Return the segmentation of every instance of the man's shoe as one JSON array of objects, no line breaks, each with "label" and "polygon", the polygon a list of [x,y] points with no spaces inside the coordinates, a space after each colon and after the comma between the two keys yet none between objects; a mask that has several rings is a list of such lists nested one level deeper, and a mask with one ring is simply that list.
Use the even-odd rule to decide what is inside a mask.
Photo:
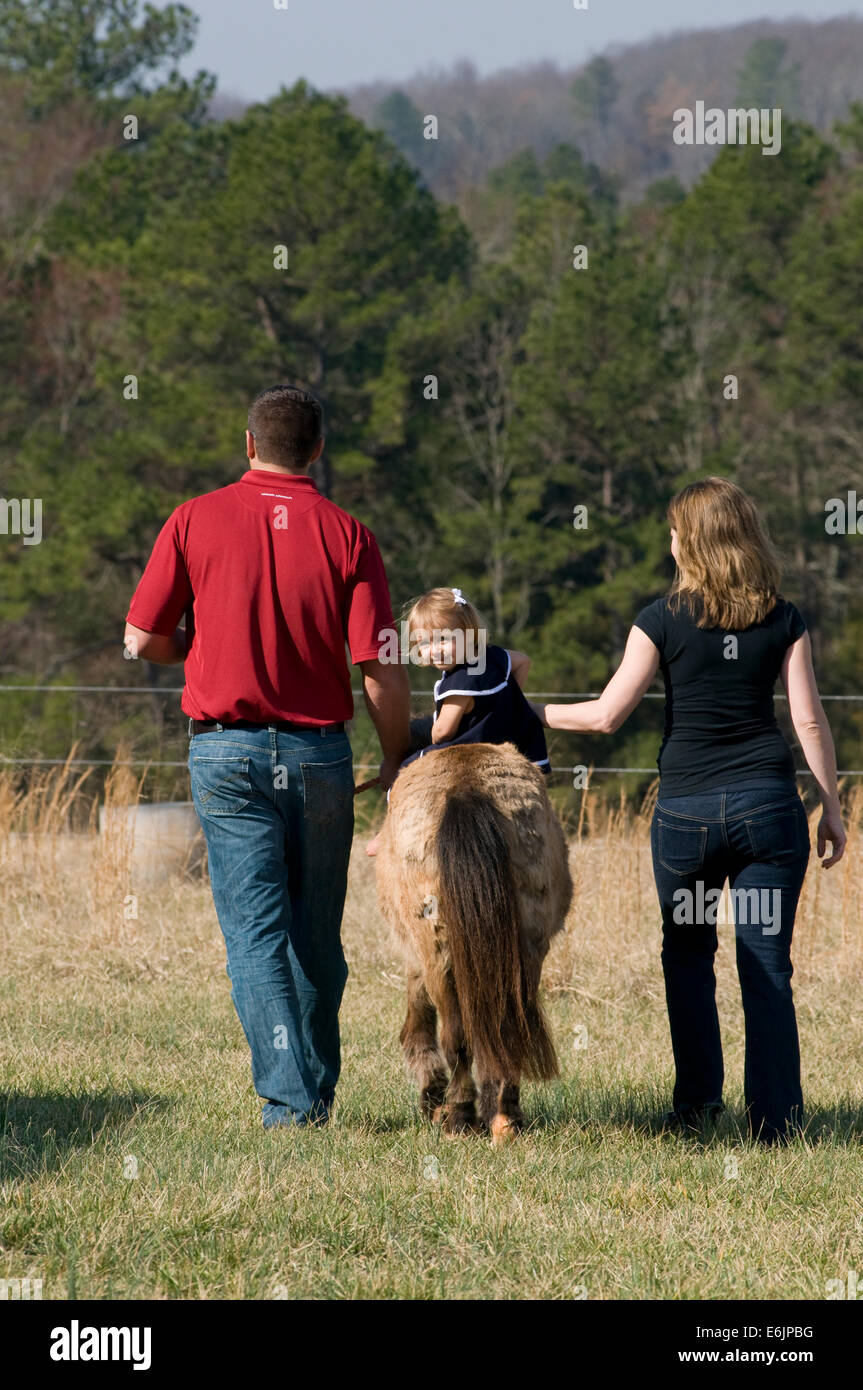
[{"label": "man's shoe", "polygon": [[278,1103],[266,1102],[261,1115],[264,1129],[285,1128],[322,1127],[328,1123],[330,1116],[329,1108],[323,1104],[318,1105],[311,1112],[300,1114],[295,1113]]}]

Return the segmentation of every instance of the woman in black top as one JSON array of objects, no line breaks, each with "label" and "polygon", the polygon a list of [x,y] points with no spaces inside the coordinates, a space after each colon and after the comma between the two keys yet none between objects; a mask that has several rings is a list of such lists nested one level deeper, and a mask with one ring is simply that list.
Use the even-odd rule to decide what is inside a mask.
[{"label": "woman in black top", "polygon": [[666,692],[664,736],[659,755],[660,787],[652,825],[654,871],[663,917],[663,965],[676,1076],[670,1123],[686,1129],[722,1110],[723,1061],[715,996],[714,962],[718,905],[727,878],[734,907],[737,959],[746,1027],[744,1090],[750,1132],[767,1142],[784,1139],[803,1126],[798,1036],[791,987],[791,943],[795,912],[810,852],[807,818],[797,791],[792,753],[775,720],[772,689],[779,676],[786,690],[793,727],[822,799],[817,851],[829,868],[842,858],[846,839],[840,813],[833,742],[817,691],[806,625],[795,606],[779,597],[779,568],[759,514],[747,494],[726,479],[712,477],[685,487],[670,504],[671,550],[679,568],[669,596],[646,607],[635,620],[621,665],[599,699],[576,705],[547,705],[537,709],[548,728],[612,733],[628,718],[661,668]]}]

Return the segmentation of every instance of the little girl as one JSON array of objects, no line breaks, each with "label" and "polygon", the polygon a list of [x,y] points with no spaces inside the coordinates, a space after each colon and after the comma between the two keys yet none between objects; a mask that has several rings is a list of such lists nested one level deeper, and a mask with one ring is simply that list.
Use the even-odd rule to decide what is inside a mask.
[{"label": "little girl", "polygon": [[[522,692],[531,663],[525,654],[486,644],[486,629],[478,612],[459,589],[434,588],[411,604],[406,619],[407,635],[421,665],[435,665],[443,674],[434,687],[435,710],[433,718],[413,720],[410,727],[415,748],[402,762],[403,767],[442,748],[469,743],[512,743],[547,775],[551,769],[542,725]],[[379,835],[367,845],[366,853],[377,854]]]}]

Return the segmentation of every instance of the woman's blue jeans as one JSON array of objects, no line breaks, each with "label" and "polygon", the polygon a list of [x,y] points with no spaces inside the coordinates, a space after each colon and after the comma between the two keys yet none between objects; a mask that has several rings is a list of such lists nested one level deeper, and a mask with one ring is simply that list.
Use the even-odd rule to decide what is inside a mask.
[{"label": "woman's blue jeans", "polygon": [[190,741],[189,762],[193,800],[206,838],[212,892],[227,951],[227,972],[232,984],[232,998],[251,1051],[253,1083],[264,1101],[264,1127],[326,1121],[340,1071],[339,1009],[348,973],[340,938],[353,829],[353,777],[351,748],[346,734],[332,730],[288,733],[274,727],[249,730],[221,728],[195,735]]},{"label": "woman's blue jeans", "polygon": [[727,878],[732,895],[737,964],[745,1021],[744,1092],[750,1131],[763,1140],[783,1139],[803,1124],[799,1045],[791,982],[791,943],[796,910],[810,852],[807,818],[795,786],[782,780],[666,798],[660,789],[651,831],[654,871],[663,917],[662,959],[676,1075],[673,1105],[682,1114],[721,1104],[724,1070],[715,992],[714,958],[717,947],[717,898]]}]

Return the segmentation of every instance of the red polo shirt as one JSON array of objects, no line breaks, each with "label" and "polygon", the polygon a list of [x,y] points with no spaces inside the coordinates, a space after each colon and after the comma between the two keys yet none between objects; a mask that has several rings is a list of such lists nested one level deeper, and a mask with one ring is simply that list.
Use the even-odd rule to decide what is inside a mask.
[{"label": "red polo shirt", "polygon": [[196,719],[265,722],[281,719],[315,726],[350,719],[353,709],[346,644],[353,664],[377,657],[393,618],[385,571],[376,541],[368,528],[320,494],[309,477],[252,469],[234,484],[180,504],[163,527],[131,603],[126,621],[143,630],[170,636],[185,614],[195,633],[186,663],[182,711]]}]

